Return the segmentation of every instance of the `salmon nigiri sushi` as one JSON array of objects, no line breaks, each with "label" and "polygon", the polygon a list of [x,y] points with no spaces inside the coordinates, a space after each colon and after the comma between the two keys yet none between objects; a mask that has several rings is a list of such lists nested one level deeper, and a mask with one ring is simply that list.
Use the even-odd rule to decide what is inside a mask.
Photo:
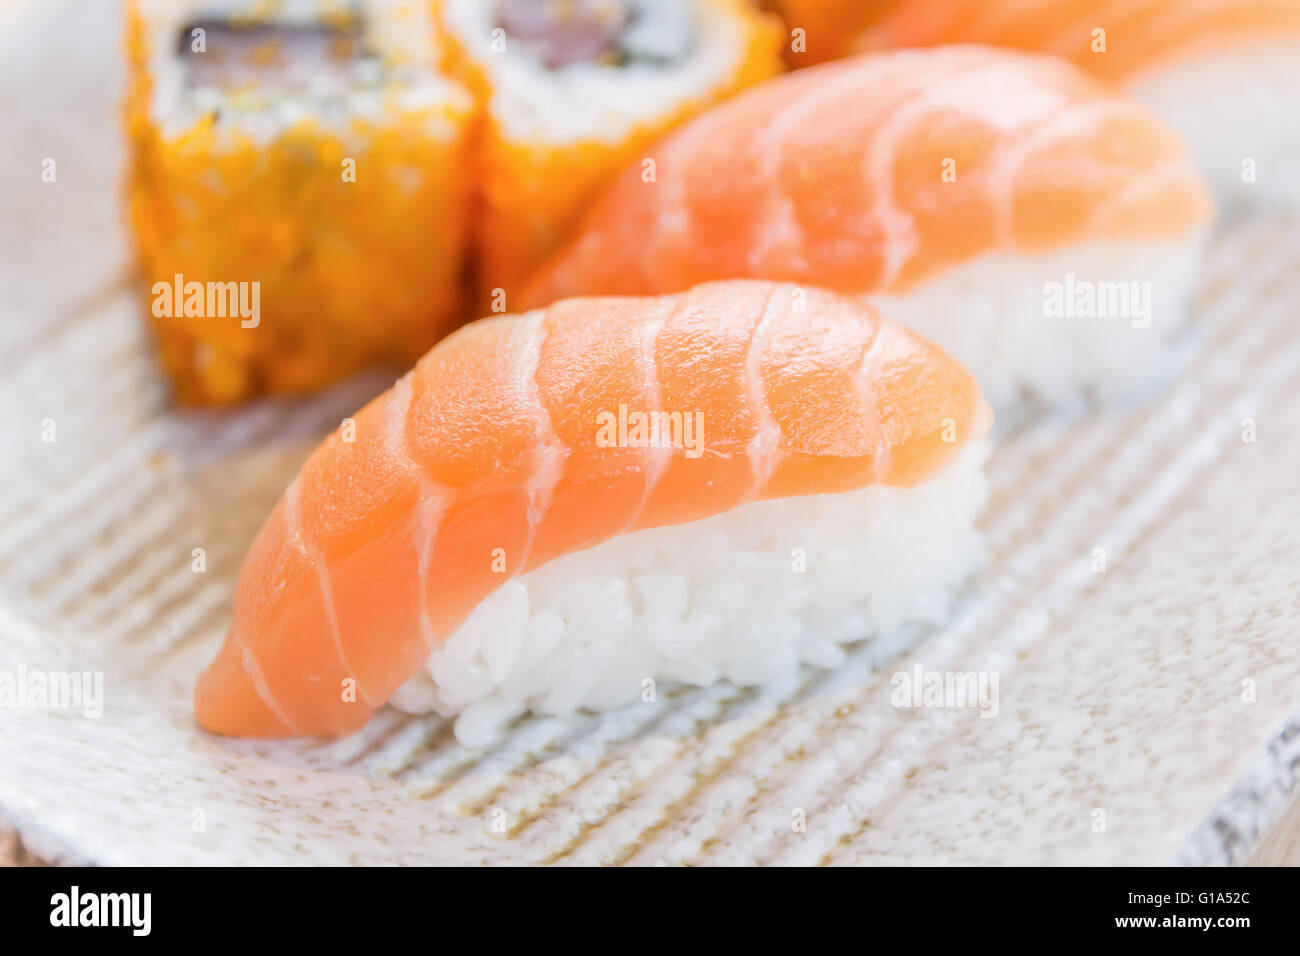
[{"label": "salmon nigiri sushi", "polygon": [[991,415],[971,374],[943,351],[861,303],[816,289],[754,281],[709,283],[677,296],[573,299],[518,316],[494,317],[466,326],[435,347],[395,386],[348,420],[311,455],[256,537],[239,576],[230,634],[195,689],[196,717],[207,730],[238,736],[341,735],[357,730],[388,700],[407,710],[457,714],[456,735],[468,745],[489,741],[503,722],[528,709],[556,715],[655,700],[655,683],[704,685],[724,678],[745,686],[792,678],[801,664],[834,666],[847,642],[897,635],[905,623],[941,620],[955,591],[980,560],[975,518],[987,494],[982,467]]},{"label": "salmon nigiri sushi", "polygon": [[1043,52],[1066,57],[1083,69],[1119,85],[1172,126],[1186,141],[1217,191],[1227,200],[1300,202],[1300,23],[1300,0],[1061,0],[901,0],[858,36],[842,45],[849,50],[977,42]]},{"label": "salmon nigiri sushi", "polygon": [[535,273],[525,290],[523,308],[577,294],[660,294],[731,276],[812,283],[862,297],[941,344],[973,369],[995,407],[1009,405],[1027,391],[1052,400],[1086,388],[1109,396],[1142,382],[1184,320],[1213,204],[1178,137],[1129,99],[1062,60],[1044,56],[971,46],[892,52],[842,60],[788,74],[715,107],[659,142],[603,194],[567,245]]}]

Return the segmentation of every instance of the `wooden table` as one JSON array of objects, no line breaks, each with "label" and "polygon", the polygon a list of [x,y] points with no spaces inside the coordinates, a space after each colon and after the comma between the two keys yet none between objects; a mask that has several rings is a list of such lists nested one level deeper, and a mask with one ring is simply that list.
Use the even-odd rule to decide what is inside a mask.
[{"label": "wooden table", "polygon": [[0,829],[0,866],[12,867],[35,866],[49,865],[27,851],[16,831],[8,828]]}]

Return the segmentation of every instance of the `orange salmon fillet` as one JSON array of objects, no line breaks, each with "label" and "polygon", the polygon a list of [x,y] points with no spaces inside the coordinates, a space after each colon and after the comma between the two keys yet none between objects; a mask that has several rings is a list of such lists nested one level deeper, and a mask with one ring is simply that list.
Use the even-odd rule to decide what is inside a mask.
[{"label": "orange salmon fillet", "polygon": [[657,182],[643,182],[638,168],[629,168],[595,204],[571,241],[531,278],[523,295],[525,308],[574,294],[657,294],[720,278],[749,277],[813,283],[849,293],[900,291],[954,264],[994,250],[1037,251],[1090,240],[1155,240],[1183,238],[1214,215],[1208,193],[1178,137],[1130,100],[1063,61],[1044,56],[968,46],[873,54],[787,74],[708,111],[648,150],[657,162]]},{"label": "orange salmon fillet", "polygon": [[[339,429],[314,452],[257,535],[238,578],[233,625],[215,661],[200,678],[195,691],[196,718],[208,730],[237,736],[340,735],[357,730],[486,597],[508,578],[627,531],[699,520],[753,500],[845,491],[876,483],[907,487],[926,481],[987,426],[987,410],[972,375],[939,348],[859,303],[828,292],[765,282],[732,280],[664,297],[572,299],[527,314],[484,319],[437,344],[405,378],[354,416],[355,432]],[[705,449],[697,458],[676,447],[618,447],[597,440],[599,416],[620,407],[703,414]]]}]

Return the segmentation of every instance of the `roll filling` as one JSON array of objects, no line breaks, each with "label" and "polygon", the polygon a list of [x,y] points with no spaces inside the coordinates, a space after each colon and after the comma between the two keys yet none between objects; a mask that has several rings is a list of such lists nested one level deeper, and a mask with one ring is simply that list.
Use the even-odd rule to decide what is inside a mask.
[{"label": "roll filling", "polygon": [[690,4],[681,0],[662,0],[656,4],[644,0],[498,0],[495,24],[524,45],[525,51],[549,69],[585,62],[611,66],[624,66],[636,63],[667,65],[687,57],[695,41],[696,26]]},{"label": "roll filling", "polygon": [[[379,64],[373,53],[364,51],[362,27],[358,19],[348,18],[327,23],[253,22],[207,19],[192,21],[178,30],[177,47],[187,89],[209,88],[229,95],[257,89],[264,93],[296,95],[332,93],[336,95],[351,87],[366,85],[366,73],[373,77]],[[202,48],[197,50],[195,40],[199,30],[203,38]]]},{"label": "roll filling", "polygon": [[374,363],[412,361],[462,317],[462,280],[472,174],[468,130],[474,103],[466,90],[438,73],[438,36],[427,0],[277,0],[134,0],[128,5],[130,208],[145,289],[239,288],[258,314],[234,316],[154,301],[149,306],[161,357],[182,400],[198,404],[235,402],[258,394],[315,389]]}]

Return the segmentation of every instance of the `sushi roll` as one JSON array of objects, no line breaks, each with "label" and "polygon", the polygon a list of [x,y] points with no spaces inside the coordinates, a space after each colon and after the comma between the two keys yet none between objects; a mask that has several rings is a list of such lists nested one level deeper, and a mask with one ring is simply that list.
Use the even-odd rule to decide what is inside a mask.
[{"label": "sushi roll", "polygon": [[313,389],[377,361],[412,362],[460,317],[469,196],[468,124],[473,106],[469,91],[441,77],[432,14],[424,0],[280,0],[133,0],[128,6],[129,87],[127,106],[130,217],[160,354],[180,399],[189,403],[229,403],[260,393]]},{"label": "sushi roll", "polygon": [[511,311],[520,280],[562,239],[594,192],[666,129],[719,99],[766,78],[780,70],[780,30],[774,19],[753,9],[748,0],[439,0],[440,19],[451,46],[445,70],[476,92],[485,114],[477,158],[478,207],[475,241],[477,304],[485,311]]},{"label": "sushi roll", "polygon": [[1185,317],[1213,204],[1180,139],[1135,103],[1060,59],[969,45],[872,54],[795,71],[713,108],[653,146],[659,180],[648,186],[631,167],[598,199],[570,241],[540,269],[525,289],[524,308],[577,294],[653,294],[677,291],[713,278],[750,277],[811,283],[860,296],[943,346],[973,369],[995,407],[1007,407],[1029,394],[1051,402],[1085,390],[1109,399],[1139,391]]},{"label": "sushi roll", "polygon": [[982,554],[974,523],[987,491],[982,472],[990,415],[972,376],[944,352],[859,302],[812,288],[744,280],[708,284],[672,297],[573,299],[525,314],[487,318],[456,331],[314,452],[261,529],[240,571],[230,634],[195,689],[196,719],[208,730],[238,736],[341,735],[358,730],[384,702],[457,716],[456,733],[467,745],[485,742],[507,719],[528,709],[556,715],[641,701],[652,684],[765,683],[793,677],[801,663],[834,666],[845,642],[888,638],[909,622],[940,620]]},{"label": "sushi roll", "polygon": [[1222,201],[1300,203],[1300,59],[1300,0],[1150,0],[1139,4],[1123,0],[903,0],[890,13],[850,45],[857,50],[973,42],[1053,53],[1123,88],[1173,127],[1185,139]]}]

